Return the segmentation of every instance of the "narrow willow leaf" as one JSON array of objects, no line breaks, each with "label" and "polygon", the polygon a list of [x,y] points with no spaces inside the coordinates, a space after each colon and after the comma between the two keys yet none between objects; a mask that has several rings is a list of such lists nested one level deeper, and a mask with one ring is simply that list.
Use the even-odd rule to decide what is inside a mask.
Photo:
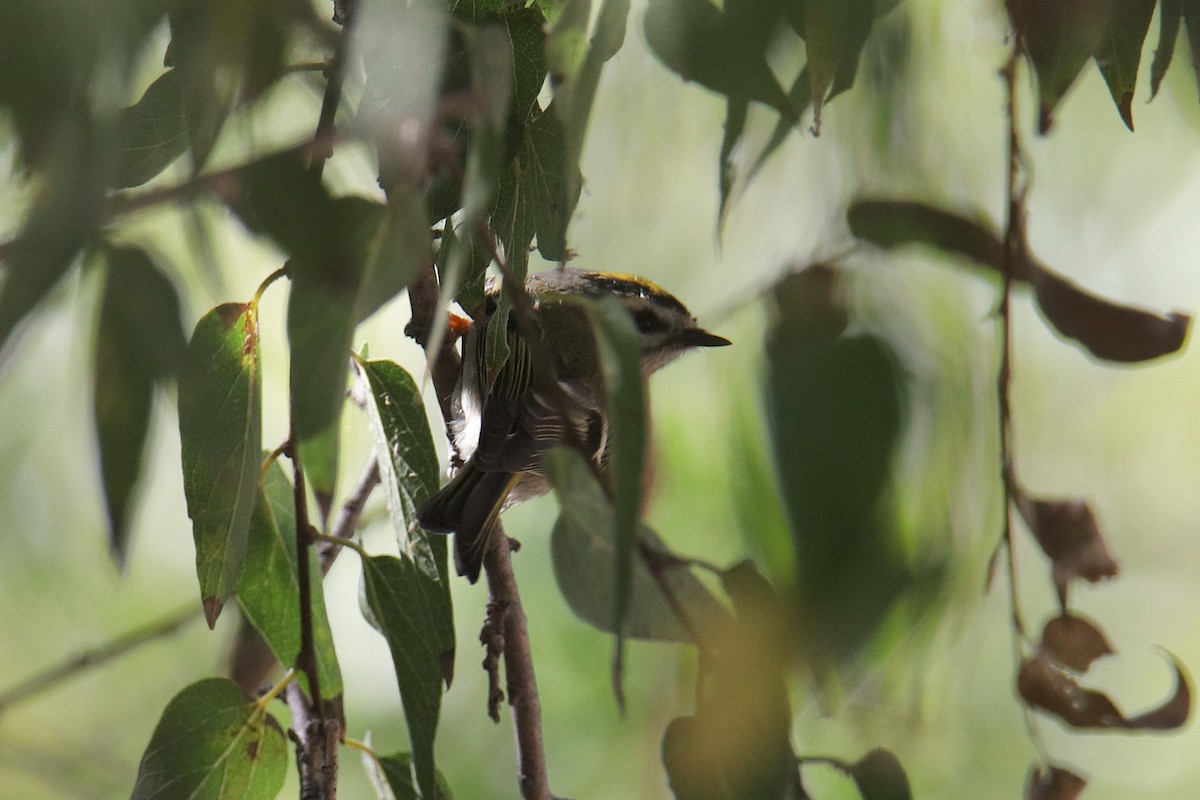
[{"label": "narrow willow leaf", "polygon": [[[378,763],[394,800],[421,800],[422,795],[418,793],[412,779],[412,756],[408,753],[397,753],[378,757]],[[453,795],[445,777],[439,769],[436,776],[439,800],[453,800]]]},{"label": "narrow willow leaf", "polygon": [[175,288],[140,249],[108,246],[102,251],[108,265],[94,351],[94,373],[95,379],[94,412],[112,551],[119,564],[124,561],[132,499],[141,471],[155,382],[163,379],[177,370],[186,347]]},{"label": "narrow willow leaf", "polygon": [[514,118],[523,121],[527,119],[534,106],[546,78],[546,19],[541,11],[535,5],[503,14],[500,20],[507,30],[510,43],[513,66],[512,95],[511,107]]},{"label": "narrow willow leaf", "polygon": [[438,459],[419,389],[411,376],[401,367],[392,361],[355,362],[369,389],[369,407],[384,486],[387,492],[390,510],[402,552],[419,561],[432,577],[446,577],[445,537],[428,535],[416,525],[416,508],[438,489]]},{"label": "narrow willow leaf", "polygon": [[1157,96],[1161,83],[1172,60],[1179,32],[1182,16],[1182,0],[1163,0],[1159,3],[1160,15],[1160,31],[1158,44],[1151,67],[1151,98]]},{"label": "narrow willow leaf", "polygon": [[438,611],[429,606],[427,599],[445,590],[444,586],[419,568],[416,561],[386,556],[363,558],[362,602],[364,614],[372,625],[384,635],[391,652],[412,749],[412,777],[421,797],[436,798],[436,770],[434,758],[434,741],[440,713],[443,681],[446,630],[440,625]]},{"label": "narrow willow leaf", "polygon": [[[629,0],[601,0],[601,6],[586,54],[575,73],[559,73],[552,109],[562,123],[565,143],[564,171],[567,177],[567,198],[578,198],[582,180],[579,167],[583,144],[597,87],[604,63],[620,49],[624,41],[630,6]],[[575,31],[586,31],[586,20],[580,28],[576,27]],[[576,24],[585,15],[577,11]],[[559,61],[558,67],[569,62]]]},{"label": "narrow willow leaf", "polygon": [[255,502],[261,450],[261,368],[258,341],[257,310],[254,304],[228,304],[216,307],[198,322],[189,344],[179,382],[179,412],[185,494],[193,526],[198,576],[206,617],[211,628],[237,580],[245,556],[250,519]]},{"label": "narrow willow leaf", "polygon": [[759,36],[747,36],[740,27],[732,24],[728,15],[706,0],[663,0],[650,5],[645,18],[645,35],[652,51],[664,65],[684,78],[731,98],[740,98],[762,103],[776,110],[793,124],[798,121],[797,115],[765,58],[765,42]]},{"label": "narrow willow leaf", "polygon": [[428,644],[435,649],[446,686],[453,678],[455,642],[447,560],[447,537],[429,535],[416,524],[416,508],[438,489],[438,460],[418,387],[410,375],[395,363],[384,361],[357,362],[357,366],[369,389],[368,410],[375,439],[375,449],[383,486],[405,569],[419,577],[412,580],[409,587],[421,600],[407,611],[420,617],[419,624],[434,637]]},{"label": "narrow willow leaf", "polygon": [[632,560],[642,502],[642,483],[646,454],[646,426],[647,406],[645,381],[641,369],[641,346],[639,334],[629,313],[616,297],[606,297],[588,307],[600,357],[608,415],[609,466],[612,476],[614,519],[615,626],[619,632],[629,611],[632,583]]},{"label": "narrow willow leaf", "polygon": [[730,202],[737,180],[736,168],[733,162],[733,153],[741,138],[745,128],[748,110],[747,100],[728,98],[726,104],[726,116],[722,141],[718,159],[719,185],[718,230],[723,229]]},{"label": "narrow willow leaf", "polygon": [[71,267],[102,215],[104,171],[95,167],[101,145],[95,139],[98,131],[67,126],[42,147],[40,159],[44,165],[21,231],[3,257],[4,281],[0,288],[0,358],[9,352],[8,344],[13,333]]},{"label": "narrow willow leaf", "polygon": [[1021,47],[1028,57],[1037,75],[1039,99],[1039,131],[1044,135],[1052,125],[1054,110],[1087,62],[1099,49],[1120,0],[1066,0],[1049,4],[1038,0],[1005,0],[1009,15],[1018,34]]},{"label": "narrow willow leaf", "polygon": [[141,185],[158,175],[186,151],[188,144],[187,118],[184,110],[181,79],[178,72],[171,68],[153,82],[137,102],[122,111],[118,124],[116,144],[117,166],[112,183],[115,188],[127,188]]},{"label": "narrow willow leaf", "polygon": [[282,787],[287,765],[287,746],[282,729],[274,717],[248,699],[234,682],[222,678],[210,678],[195,683],[181,691],[168,704],[153,734],[140,765],[131,800],[173,800],[180,797],[195,800],[273,800]]},{"label": "narrow willow leaf", "polygon": [[837,660],[849,658],[868,642],[911,580],[886,511],[893,455],[903,425],[901,371],[887,342],[870,334],[845,335],[846,312],[836,297],[836,273],[821,266],[785,277],[775,288],[776,316],[767,333],[766,402],[777,475],[791,523],[796,562],[796,612],[807,635],[806,648],[813,655]]},{"label": "narrow willow leaf", "polygon": [[1094,58],[1104,78],[1123,121],[1129,129],[1133,130],[1132,106],[1143,45],[1153,16],[1156,0],[1119,0]]},{"label": "narrow willow leaf", "polygon": [[808,74],[815,118],[814,127],[819,130],[822,105],[851,86],[856,75],[859,58],[873,24],[877,4],[875,0],[808,0],[803,5],[803,34],[806,45]]},{"label": "narrow willow leaf", "polygon": [[[551,537],[552,560],[559,589],[574,613],[586,622],[606,632],[615,633],[616,585],[616,547],[614,510],[580,454],[567,448],[556,448],[544,456],[543,465],[557,493],[561,509]],[[629,606],[622,634],[634,639],[691,642],[692,636],[679,618],[643,559],[633,559]],[[662,577],[694,628],[706,626],[729,618],[722,606],[688,568],[677,565],[665,565]],[[641,526],[638,532],[641,541],[660,552],[667,553],[666,544],[649,528]]]},{"label": "narrow willow leaf", "polygon": [[[262,636],[280,662],[289,667],[295,666],[301,643],[301,626],[296,527],[293,488],[277,461],[273,462],[266,472],[251,520],[246,560],[235,589],[239,603],[247,620]],[[312,614],[319,683],[323,700],[333,700],[343,693],[342,679],[324,601],[322,576],[315,553],[309,547],[310,590],[312,597]]]}]

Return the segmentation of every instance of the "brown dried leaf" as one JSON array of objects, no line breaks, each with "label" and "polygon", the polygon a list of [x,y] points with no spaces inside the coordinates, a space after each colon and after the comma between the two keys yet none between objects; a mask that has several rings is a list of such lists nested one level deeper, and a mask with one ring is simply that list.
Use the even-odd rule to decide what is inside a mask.
[{"label": "brown dried leaf", "polygon": [[1049,711],[1074,728],[1117,728],[1126,727],[1126,721],[1114,704],[1105,694],[1083,688],[1076,683],[1072,677],[1045,653],[1039,653],[1023,662],[1018,674],[1017,687],[1020,695],[1031,707]]},{"label": "brown dried leaf", "polygon": [[1085,672],[1096,659],[1115,652],[1101,631],[1093,624],[1084,618],[1065,613],[1048,621],[1045,626],[1042,634],[1041,649],[1057,661],[1075,671],[1081,673]]},{"label": "brown dried leaf", "polygon": [[1096,357],[1104,360],[1125,363],[1146,361],[1178,351],[1185,343],[1191,320],[1190,316],[1176,311],[1164,315],[1108,301],[1091,294],[1072,282],[1035,263],[1030,268],[1030,281],[1040,308],[1048,320],[1062,335],[1077,341]]},{"label": "brown dried leaf", "polygon": [[1036,764],[1030,771],[1026,789],[1026,800],[1076,800],[1087,785],[1087,781],[1069,770],[1056,766],[1050,766],[1045,770]]},{"label": "brown dried leaf", "polygon": [[1044,552],[1053,562],[1053,576],[1062,605],[1065,610],[1068,584],[1073,578],[1083,578],[1092,583],[1118,575],[1119,567],[1108,550],[1089,504],[1081,498],[1053,499],[1034,498],[1018,487],[1014,489],[1016,503],[1023,519]]}]

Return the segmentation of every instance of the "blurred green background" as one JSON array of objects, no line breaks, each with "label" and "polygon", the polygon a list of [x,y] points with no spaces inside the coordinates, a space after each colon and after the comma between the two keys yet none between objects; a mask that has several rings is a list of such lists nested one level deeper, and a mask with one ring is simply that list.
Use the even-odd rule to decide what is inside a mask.
[{"label": "blurred green background", "polygon": [[[725,565],[750,556],[778,576],[783,517],[773,498],[759,396],[765,288],[788,267],[837,257],[846,264],[859,324],[890,338],[909,377],[909,429],[897,463],[897,505],[910,558],[945,570],[944,589],[919,613],[899,617],[827,704],[800,675],[792,685],[796,752],[855,759],[876,745],[898,754],[919,798],[1019,798],[1033,753],[1015,696],[1007,597],[1002,579],[984,594],[985,565],[999,532],[995,442],[993,284],[925,252],[880,255],[854,246],[842,220],[846,203],[856,195],[916,196],[1001,217],[1005,160],[1002,83],[1006,25],[995,3],[910,0],[872,37],[857,87],[827,108],[820,137],[794,135],[736,202],[718,239],[716,169],[724,101],[670,75],[647,53],[636,2],[625,46],[604,71],[584,154],[585,188],[568,237],[579,267],[644,274],[677,293],[706,326],[734,340],[735,347],[690,356],[655,378],[652,391],[656,479],[648,520],[676,550]],[[0,690],[81,650],[196,600],[192,542],[182,493],[174,399],[160,395],[127,570],[120,576],[108,556],[87,381],[98,281],[75,271],[44,307],[0,373]],[[1195,670],[1200,663],[1200,490],[1200,417],[1195,412],[1200,370],[1195,352],[1135,369],[1102,366],[1049,332],[1025,296],[1015,302],[1014,451],[1023,480],[1040,493],[1088,496],[1124,572],[1114,583],[1074,589],[1075,608],[1100,621],[1121,655],[1098,663],[1087,679],[1132,713],[1155,704],[1171,691],[1164,646]],[[1061,107],[1051,136],[1026,139],[1031,158],[1030,240],[1044,262],[1104,296],[1161,310],[1199,308],[1200,111],[1189,71],[1177,64],[1155,103],[1135,103],[1136,135],[1123,128],[1097,70],[1088,70]],[[506,526],[525,545],[515,559],[539,670],[551,781],[556,794],[581,800],[668,797],[658,746],[667,722],[691,711],[692,659],[677,646],[634,643],[629,650],[627,713],[619,715],[609,685],[610,638],[574,619],[554,585],[547,543],[556,503],[548,497],[510,511]],[[212,634],[199,623],[0,715],[0,795],[8,799],[126,797],[162,706],[184,685],[223,670],[234,616],[226,613]],[[459,580],[453,587],[460,646],[456,681],[444,700],[438,761],[459,799],[517,797],[511,728],[487,721],[479,635],[486,590]],[[1200,738],[1194,722],[1170,735],[1078,734],[1040,718],[1036,725],[1050,753],[1090,777],[1089,799],[1200,797]],[[386,643],[360,618],[356,560],[346,553],[328,577],[326,596],[345,678],[348,733],[389,751],[408,747]],[[245,299],[282,258],[249,239],[217,206],[205,205],[218,273],[206,271],[185,217],[171,211],[146,216],[131,233],[164,254],[175,279],[191,287],[188,325],[218,301]],[[287,369],[282,288],[263,301],[265,443],[285,436]],[[310,131],[320,102],[317,92],[297,80],[255,123],[260,145]],[[395,359],[420,376],[424,359],[402,333],[408,302],[400,298],[358,331],[373,357]],[[1018,550],[1023,610],[1035,630],[1054,610],[1047,565],[1022,530]],[[26,196],[15,174],[11,131],[0,122],[0,233],[17,231]],[[330,162],[326,176],[341,191],[373,188],[370,161],[350,146]],[[366,418],[352,408],[345,417],[344,485],[353,482],[370,449]],[[805,782],[821,799],[857,797],[848,780],[814,767]],[[378,497],[368,509],[367,546],[381,552],[395,543]],[[372,797],[351,750],[343,750],[342,797]],[[764,141],[774,120],[752,113],[750,139]],[[1032,131],[1030,80],[1019,78],[1026,131]]]}]

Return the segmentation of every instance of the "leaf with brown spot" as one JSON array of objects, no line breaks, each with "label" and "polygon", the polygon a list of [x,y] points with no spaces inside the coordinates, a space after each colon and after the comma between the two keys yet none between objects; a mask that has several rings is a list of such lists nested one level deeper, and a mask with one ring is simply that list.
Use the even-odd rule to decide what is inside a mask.
[{"label": "leaf with brown spot", "polygon": [[1132,106],[1143,43],[1147,35],[1157,0],[1119,0],[1109,22],[1108,27],[1093,57],[1102,74],[1120,114],[1127,127],[1133,131]]},{"label": "leaf with brown spot", "polygon": [[1087,785],[1087,781],[1073,772],[1064,768],[1052,765],[1044,770],[1041,766],[1035,765],[1030,771],[1025,794],[1026,800],[1076,800]]},{"label": "leaf with brown spot", "polygon": [[1083,578],[1092,583],[1118,575],[1119,566],[1108,551],[1089,504],[1081,498],[1045,499],[1031,497],[1023,489],[1015,488],[1015,501],[1022,517],[1044,552],[1053,561],[1053,577],[1063,607],[1066,607],[1068,583],[1075,578]]},{"label": "leaf with brown spot", "polygon": [[1085,672],[1096,659],[1115,652],[1101,631],[1089,621],[1081,617],[1065,613],[1048,621],[1043,630],[1040,646],[1043,651],[1062,664],[1079,673]]}]

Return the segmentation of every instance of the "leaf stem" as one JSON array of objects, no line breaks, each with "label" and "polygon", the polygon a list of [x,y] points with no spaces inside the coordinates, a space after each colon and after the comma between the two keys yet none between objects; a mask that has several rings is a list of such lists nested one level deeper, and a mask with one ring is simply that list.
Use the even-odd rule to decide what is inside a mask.
[{"label": "leaf stem", "polygon": [[[278,269],[269,274],[258,287],[253,297],[251,302],[253,306],[257,307],[265,291],[275,282],[280,278],[288,274],[286,266]],[[273,457],[277,458],[283,451],[280,449],[273,453]]]},{"label": "leaf stem", "polygon": [[264,711],[269,704],[281,694],[296,677],[296,670],[293,668],[288,670],[280,681],[261,697],[256,702],[256,710],[260,712]]},{"label": "leaf stem", "polygon": [[314,538],[316,542],[332,544],[338,547],[345,547],[354,551],[361,557],[365,559],[370,557],[363,547],[350,539],[322,533],[316,531]]}]

